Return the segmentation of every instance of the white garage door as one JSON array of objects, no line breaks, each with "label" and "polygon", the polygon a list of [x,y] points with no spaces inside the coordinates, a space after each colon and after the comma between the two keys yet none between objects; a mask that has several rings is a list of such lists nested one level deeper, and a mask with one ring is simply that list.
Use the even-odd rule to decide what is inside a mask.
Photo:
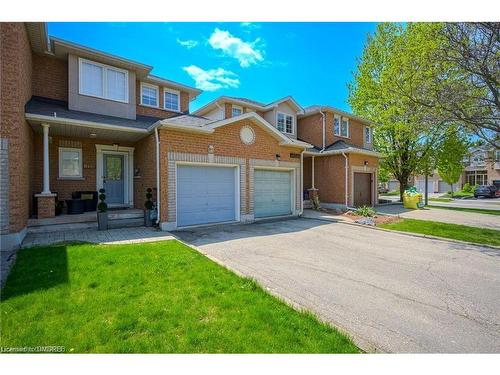
[{"label": "white garage door", "polygon": [[266,170],[256,169],[254,172],[254,213],[256,218],[285,215],[291,214],[291,172],[287,171]]},{"label": "white garage door", "polygon": [[[417,180],[416,188],[420,193],[424,193],[425,191],[425,180]],[[428,180],[428,192],[430,193],[434,193],[433,181],[432,180]]]},{"label": "white garage door", "polygon": [[214,167],[179,165],[177,168],[177,226],[184,226],[231,221],[236,220],[236,167]]},{"label": "white garage door", "polygon": [[445,193],[449,191],[451,191],[451,185],[447,184],[446,182],[441,180],[441,181],[438,182],[438,189],[439,193]]}]

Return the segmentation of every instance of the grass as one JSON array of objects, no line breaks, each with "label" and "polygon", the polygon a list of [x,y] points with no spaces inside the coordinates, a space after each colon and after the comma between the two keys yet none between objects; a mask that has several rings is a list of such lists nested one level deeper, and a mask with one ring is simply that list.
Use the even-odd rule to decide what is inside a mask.
[{"label": "grass", "polygon": [[65,347],[66,352],[105,353],[355,353],[360,351],[346,336],[309,313],[296,311],[262,289],[252,280],[240,277],[179,242],[174,240],[153,243],[122,245],[67,244],[21,250],[3,291],[0,304],[1,320],[1,347],[14,347],[56,345]]},{"label": "grass", "polygon": [[459,191],[457,191],[453,193],[453,197],[450,192],[448,192],[440,196],[440,198],[469,198],[474,196],[474,194],[469,192]]},{"label": "grass", "polygon": [[454,201],[450,198],[428,198],[428,201],[439,202],[449,202]]},{"label": "grass", "polygon": [[428,205],[428,207],[433,208],[449,210],[459,211],[475,213],[486,214],[491,215],[495,215],[499,216],[500,214],[500,210],[496,210],[482,209],[477,208],[457,207],[450,207],[438,206]]},{"label": "grass", "polygon": [[461,225],[414,219],[404,219],[390,223],[380,224],[379,227],[393,230],[430,235],[481,244],[500,246],[500,231],[490,229],[486,229]]}]

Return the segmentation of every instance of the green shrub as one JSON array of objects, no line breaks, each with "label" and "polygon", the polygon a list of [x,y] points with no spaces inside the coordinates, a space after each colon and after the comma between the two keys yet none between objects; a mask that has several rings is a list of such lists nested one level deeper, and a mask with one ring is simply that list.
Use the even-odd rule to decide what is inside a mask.
[{"label": "green shrub", "polygon": [[357,215],[367,217],[371,217],[375,216],[375,211],[372,207],[366,206],[361,206],[363,207],[358,207],[355,212],[356,214]]},{"label": "green shrub", "polygon": [[148,211],[149,210],[153,209],[152,193],[152,189],[151,188],[147,188],[147,191],[146,196],[147,200],[145,202],[145,207]]},{"label": "green shrub", "polygon": [[99,191],[99,199],[100,201],[97,207],[100,213],[101,212],[106,212],[107,210],[107,205],[105,201],[106,197],[105,193],[105,189],[101,188]]}]

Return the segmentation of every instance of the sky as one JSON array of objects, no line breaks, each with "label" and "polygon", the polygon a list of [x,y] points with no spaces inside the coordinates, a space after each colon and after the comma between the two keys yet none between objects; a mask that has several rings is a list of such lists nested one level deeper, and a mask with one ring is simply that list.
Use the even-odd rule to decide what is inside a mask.
[{"label": "sky", "polygon": [[49,34],[53,36],[145,64],[153,66],[152,74],[204,90],[191,105],[191,112],[222,95],[244,97],[266,103],[291,95],[304,107],[316,104],[333,106],[350,112],[347,84],[351,82],[358,60],[361,56],[367,35],[375,31],[376,23],[242,23],[49,23]]}]

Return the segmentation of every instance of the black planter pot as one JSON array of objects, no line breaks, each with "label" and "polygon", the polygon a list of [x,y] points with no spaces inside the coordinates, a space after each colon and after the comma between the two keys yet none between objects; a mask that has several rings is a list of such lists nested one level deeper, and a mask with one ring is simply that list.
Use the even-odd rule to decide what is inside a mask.
[{"label": "black planter pot", "polygon": [[107,230],[108,228],[108,216],[107,212],[99,212],[97,213],[98,225],[98,230],[102,231],[103,230]]},{"label": "black planter pot", "polygon": [[151,214],[152,210],[150,209],[145,209],[144,212],[144,225],[147,227],[152,227],[153,223],[153,221],[151,218]]}]

